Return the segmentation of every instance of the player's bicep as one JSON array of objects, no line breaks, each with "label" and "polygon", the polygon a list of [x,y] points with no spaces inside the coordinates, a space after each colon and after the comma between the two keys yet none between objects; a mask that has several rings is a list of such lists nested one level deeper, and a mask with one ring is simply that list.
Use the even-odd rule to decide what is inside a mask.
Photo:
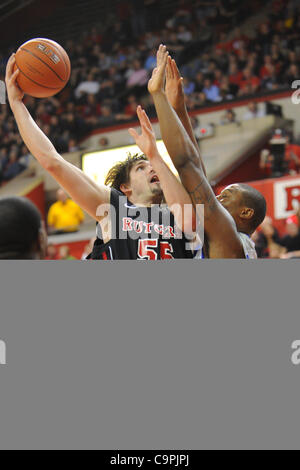
[{"label": "player's bicep", "polygon": [[96,220],[102,220],[98,216],[99,206],[109,204],[110,200],[110,188],[104,185],[98,186],[86,175],[78,168],[72,164],[65,161],[62,157],[58,156],[56,165],[50,172],[56,180],[66,191],[75,202],[92,217]]}]

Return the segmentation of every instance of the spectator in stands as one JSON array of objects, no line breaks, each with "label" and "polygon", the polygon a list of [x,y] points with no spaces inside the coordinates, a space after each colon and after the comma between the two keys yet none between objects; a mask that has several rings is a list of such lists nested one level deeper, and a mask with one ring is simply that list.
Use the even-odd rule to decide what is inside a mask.
[{"label": "spectator in stands", "polygon": [[285,157],[285,161],[287,162],[290,175],[291,174],[296,174],[300,172],[300,145],[295,144],[291,143],[291,139],[290,135],[287,135],[286,138]]},{"label": "spectator in stands", "polygon": [[139,103],[138,102],[136,96],[132,94],[128,96],[127,100],[127,104],[124,110],[124,113],[120,113],[116,115],[117,120],[122,120],[126,121],[130,120],[135,119],[136,115],[136,111]]},{"label": "spectator in stands", "polygon": [[115,121],[115,119],[112,109],[109,105],[103,105],[101,109],[101,114],[98,119],[98,124],[100,127],[103,126],[108,126],[112,125]]},{"label": "spectator in stands", "polygon": [[268,257],[272,259],[281,259],[285,257],[286,253],[286,248],[276,243],[270,243],[269,246],[269,255]]},{"label": "spectator in stands", "polygon": [[141,61],[136,59],[133,63],[132,69],[129,70],[127,82],[126,84],[127,88],[136,87],[136,86],[140,87],[146,85],[148,81],[148,73],[146,69],[142,67]]},{"label": "spectator in stands", "polygon": [[100,85],[98,81],[94,79],[94,74],[91,73],[87,75],[85,80],[80,83],[75,90],[74,94],[77,99],[81,98],[83,94],[96,94],[98,93],[100,89]]},{"label": "spectator in stands", "polygon": [[293,216],[289,217],[286,221],[286,235],[280,240],[280,245],[285,247],[287,249],[287,253],[282,257],[287,258],[300,257],[300,205],[297,213]]},{"label": "spectator in stands", "polygon": [[[284,158],[283,165],[284,174],[290,175],[294,175],[300,173],[300,146],[295,144],[290,144],[290,136],[287,135],[284,139],[286,143],[285,148]],[[272,168],[274,160],[274,157],[268,149],[262,149],[260,157],[260,163],[259,165],[262,170],[264,170],[266,176],[270,176],[272,172]]]},{"label": "spectator in stands", "polygon": [[[249,89],[251,94],[252,94],[256,93],[260,85],[261,81],[259,77],[255,76],[251,68],[248,67],[243,70],[243,79],[240,84],[240,95],[244,94],[249,94]],[[247,89],[246,93],[244,93],[245,91]]]},{"label": "spectator in stands", "polygon": [[[269,252],[271,245],[274,249],[274,245],[280,245],[280,239],[279,234],[277,230],[274,226],[271,217],[266,216],[263,222],[259,228],[256,232],[255,239],[255,243],[257,254],[259,258],[264,258],[269,257]],[[273,254],[275,251],[273,249]]]},{"label": "spectator in stands", "polygon": [[51,244],[49,244],[47,248],[47,252],[45,258],[45,260],[57,260],[59,259],[57,249],[55,245]]},{"label": "spectator in stands", "polygon": [[64,245],[59,248],[59,255],[58,259],[61,260],[73,260],[77,259],[75,257],[71,255],[69,246],[68,245]]},{"label": "spectator in stands", "polygon": [[190,95],[194,92],[195,88],[195,83],[187,78],[186,76],[183,80],[184,91],[185,95],[189,96]]},{"label": "spectator in stands", "polygon": [[206,78],[204,81],[204,85],[203,92],[208,100],[213,102],[217,102],[220,101],[219,88],[215,85],[213,85],[211,80],[210,78]]},{"label": "spectator in stands", "polygon": [[4,163],[2,171],[2,179],[3,181],[7,181],[15,177],[23,171],[26,167],[26,166],[18,161],[18,153],[16,149],[11,149],[6,162]]},{"label": "spectator in stands", "polygon": [[79,226],[84,222],[84,216],[83,212],[77,204],[69,198],[62,188],[57,191],[57,201],[53,204],[51,206],[48,213],[48,226],[51,233],[59,234],[66,233],[75,232],[79,230]]},{"label": "spectator in stands", "polygon": [[257,103],[253,101],[248,104],[248,109],[244,115],[243,118],[243,120],[248,120],[257,118],[265,116],[265,112],[264,109],[258,107]]},{"label": "spectator in stands", "polygon": [[0,199],[0,218],[1,222],[0,239],[0,259],[44,259],[46,253],[47,237],[40,213],[34,204],[26,198],[16,197],[5,197]]},{"label": "spectator in stands", "polygon": [[98,142],[99,142],[99,147],[100,149],[104,149],[109,148],[109,139],[106,137],[101,137]]},{"label": "spectator in stands", "polygon": [[221,116],[220,124],[223,125],[235,123],[237,124],[238,122],[236,119],[236,115],[234,111],[231,109],[227,109],[222,117]]},{"label": "spectator in stands", "polygon": [[153,72],[152,71],[156,66],[156,48],[152,48],[147,57],[144,64],[144,68],[149,72]]}]

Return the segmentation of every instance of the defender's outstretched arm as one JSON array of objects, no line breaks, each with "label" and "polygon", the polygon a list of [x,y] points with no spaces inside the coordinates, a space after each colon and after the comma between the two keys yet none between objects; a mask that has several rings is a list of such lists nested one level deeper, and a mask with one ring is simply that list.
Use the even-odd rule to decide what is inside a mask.
[{"label": "defender's outstretched arm", "polygon": [[195,137],[190,118],[188,114],[185,102],[185,98],[183,86],[183,78],[181,77],[175,60],[168,56],[167,60],[166,73],[166,83],[165,90],[167,98],[170,104],[175,111],[197,151],[198,155],[198,161],[195,157],[195,164],[199,163],[198,164],[202,166],[203,171],[206,176],[206,171],[201,155],[200,151],[199,146]]},{"label": "defender's outstretched arm", "polygon": [[201,165],[196,163],[199,159],[198,153],[180,120],[177,115],[168,102],[164,89],[165,71],[168,58],[168,53],[165,46],[160,45],[157,55],[157,67],[153,72],[152,76],[148,84],[148,89],[153,98],[158,117],[163,140],[183,183],[195,206],[198,204],[204,204],[204,212],[205,232],[209,239],[221,246],[220,252],[223,257],[240,257],[242,250],[241,243],[236,229],[236,225],[233,219],[226,209],[219,203],[206,177]]}]

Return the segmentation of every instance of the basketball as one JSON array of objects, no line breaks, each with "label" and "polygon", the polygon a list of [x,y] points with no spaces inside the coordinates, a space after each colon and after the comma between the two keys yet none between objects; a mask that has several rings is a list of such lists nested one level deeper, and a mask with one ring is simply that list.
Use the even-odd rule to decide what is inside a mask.
[{"label": "basketball", "polygon": [[19,87],[23,90],[25,94],[38,98],[45,98],[55,95],[63,89],[69,80],[71,69],[70,61],[67,53],[57,42],[43,38],[36,38],[28,41],[21,45],[18,49],[15,56],[16,62],[15,66],[20,70],[17,80]]}]

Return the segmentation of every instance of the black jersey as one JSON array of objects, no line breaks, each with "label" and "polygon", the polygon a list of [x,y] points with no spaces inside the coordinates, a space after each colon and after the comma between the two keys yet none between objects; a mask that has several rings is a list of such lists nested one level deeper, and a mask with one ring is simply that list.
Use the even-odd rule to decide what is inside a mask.
[{"label": "black jersey", "polygon": [[103,260],[120,259],[155,260],[162,259],[185,258],[193,258],[194,254],[189,241],[177,227],[175,221],[174,216],[166,206],[154,205],[150,207],[139,207],[134,205],[128,200],[124,194],[112,188],[110,201],[111,205],[111,239],[106,243],[103,242],[100,224],[97,225],[97,238],[94,244],[93,250],[88,259],[99,259]]}]

